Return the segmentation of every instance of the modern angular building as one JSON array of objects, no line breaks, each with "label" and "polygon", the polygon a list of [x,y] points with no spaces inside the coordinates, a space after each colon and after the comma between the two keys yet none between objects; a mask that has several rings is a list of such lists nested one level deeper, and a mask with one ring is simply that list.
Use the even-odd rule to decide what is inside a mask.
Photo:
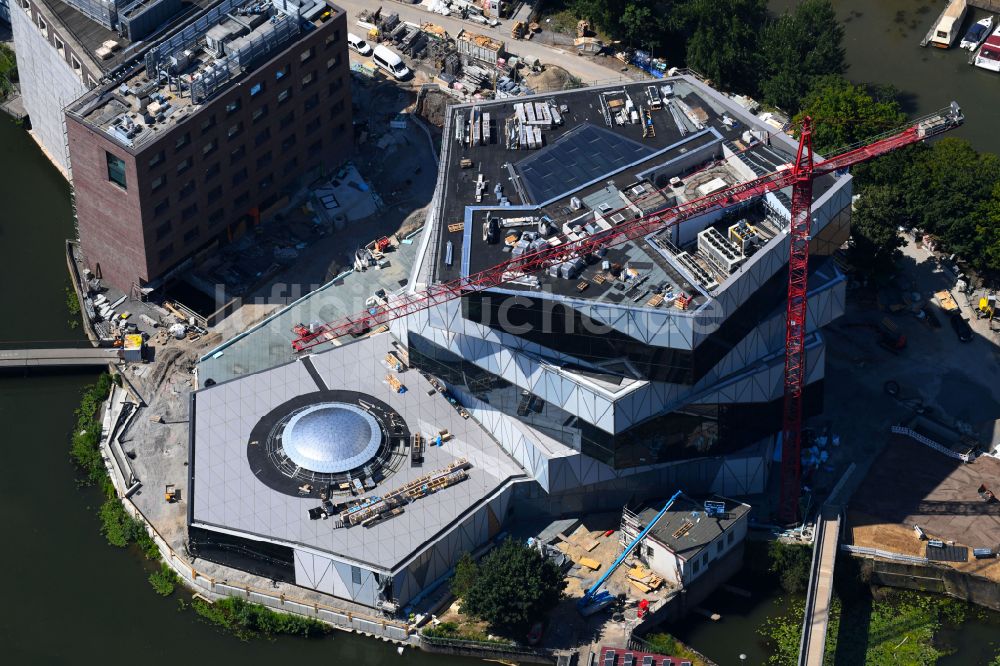
[{"label": "modern angular building", "polygon": [[66,123],[81,244],[87,264],[98,276],[124,290],[156,280],[200,250],[237,237],[259,222],[261,213],[281,200],[303,177],[343,161],[353,147],[349,69],[346,47],[346,13],[325,0],[222,0],[181,23],[66,109]]},{"label": "modern angular building", "polygon": [[[523,274],[508,263],[502,286],[452,299],[393,322],[388,333],[314,349],[293,363],[214,385],[201,371],[192,411],[190,539],[202,557],[271,575],[368,606],[403,608],[445,576],[458,557],[495,537],[512,517],[564,516],[591,510],[613,510],[675,492],[744,496],[764,492],[781,425],[789,212],[788,192],[779,192],[552,265],[541,273]],[[468,278],[530,252],[613,229],[629,220],[696,199],[791,163],[796,142],[694,77],[678,76],[656,82],[594,88],[455,106],[446,113],[440,175],[408,290]],[[822,328],[844,311],[845,279],[830,256],[850,232],[851,176],[839,173],[816,181],[809,295],[807,414],[821,409],[825,346]],[[376,445],[355,406],[377,419],[386,444]],[[415,467],[414,451],[442,436],[430,459]],[[433,493],[405,499],[417,476]],[[295,433],[308,420],[326,424]]]}]

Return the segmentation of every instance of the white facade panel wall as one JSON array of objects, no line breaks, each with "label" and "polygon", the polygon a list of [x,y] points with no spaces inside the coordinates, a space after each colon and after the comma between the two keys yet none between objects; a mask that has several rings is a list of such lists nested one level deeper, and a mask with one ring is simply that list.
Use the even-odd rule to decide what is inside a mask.
[{"label": "white facade panel wall", "polygon": [[65,119],[63,110],[69,103],[83,95],[88,89],[79,76],[52,45],[24,11],[15,7],[11,14],[11,21],[18,59],[18,71],[24,105],[30,119],[33,133],[51,157],[66,173],[71,169],[65,132]]}]

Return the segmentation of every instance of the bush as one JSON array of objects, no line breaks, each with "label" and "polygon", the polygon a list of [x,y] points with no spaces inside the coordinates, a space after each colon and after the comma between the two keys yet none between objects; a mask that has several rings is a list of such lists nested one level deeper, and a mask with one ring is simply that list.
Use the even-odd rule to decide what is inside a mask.
[{"label": "bush", "polygon": [[316,637],[331,632],[330,626],[315,619],[273,611],[261,605],[248,602],[238,598],[227,598],[212,604],[197,598],[192,603],[195,612],[210,623],[223,628],[242,640],[264,636],[269,637],[279,634],[297,635],[307,637]]},{"label": "bush", "polygon": [[463,553],[456,565],[454,575],[450,585],[450,590],[453,595],[460,598],[464,598],[473,585],[478,574],[478,568],[476,562],[469,553]]},{"label": "bush", "polygon": [[102,428],[100,416],[100,408],[109,395],[112,383],[111,374],[103,373],[98,378],[96,382],[84,389],[79,407],[75,411],[77,422],[71,437],[70,456],[85,474],[85,482],[92,485],[100,482],[106,478],[106,471],[99,447]]},{"label": "bush", "polygon": [[525,543],[508,538],[504,543],[489,553],[481,562],[474,580],[463,599],[462,612],[487,622],[491,627],[520,634],[533,622],[549,611],[559,600],[567,583],[557,566]]},{"label": "bush", "polygon": [[156,593],[162,596],[167,597],[173,594],[176,586],[180,581],[175,571],[164,562],[161,565],[159,570],[152,572],[149,576],[149,581]]},{"label": "bush", "polygon": [[499,645],[511,645],[512,641],[502,639],[492,638],[487,634],[480,630],[468,627],[463,627],[454,622],[442,622],[438,624],[426,627],[423,631],[423,635],[433,638],[443,638],[447,639],[471,641],[485,643],[491,643]]},{"label": "bush", "polygon": [[795,594],[805,591],[808,585],[811,565],[812,551],[808,546],[789,544],[774,540],[769,546],[768,551],[771,572],[778,575],[783,589],[790,594]]}]

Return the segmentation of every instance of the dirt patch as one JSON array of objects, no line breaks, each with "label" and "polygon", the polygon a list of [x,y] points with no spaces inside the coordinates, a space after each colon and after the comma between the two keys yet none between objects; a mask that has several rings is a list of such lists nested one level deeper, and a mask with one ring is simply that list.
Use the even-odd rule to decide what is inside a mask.
[{"label": "dirt patch", "polygon": [[555,65],[546,65],[542,71],[538,73],[533,73],[526,76],[525,81],[527,85],[537,92],[561,90],[577,87],[580,85],[580,80],[575,77],[563,68]]}]

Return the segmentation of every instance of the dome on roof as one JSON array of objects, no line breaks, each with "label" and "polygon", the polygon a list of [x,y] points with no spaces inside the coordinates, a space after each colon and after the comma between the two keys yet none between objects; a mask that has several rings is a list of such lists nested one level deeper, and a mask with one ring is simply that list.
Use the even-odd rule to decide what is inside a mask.
[{"label": "dome on roof", "polygon": [[289,420],[282,433],[282,447],[288,458],[301,467],[314,472],[325,473],[345,472],[363,465],[375,456],[381,444],[382,434],[378,422],[371,414],[357,406],[343,403],[321,403],[309,407],[297,413]]}]

